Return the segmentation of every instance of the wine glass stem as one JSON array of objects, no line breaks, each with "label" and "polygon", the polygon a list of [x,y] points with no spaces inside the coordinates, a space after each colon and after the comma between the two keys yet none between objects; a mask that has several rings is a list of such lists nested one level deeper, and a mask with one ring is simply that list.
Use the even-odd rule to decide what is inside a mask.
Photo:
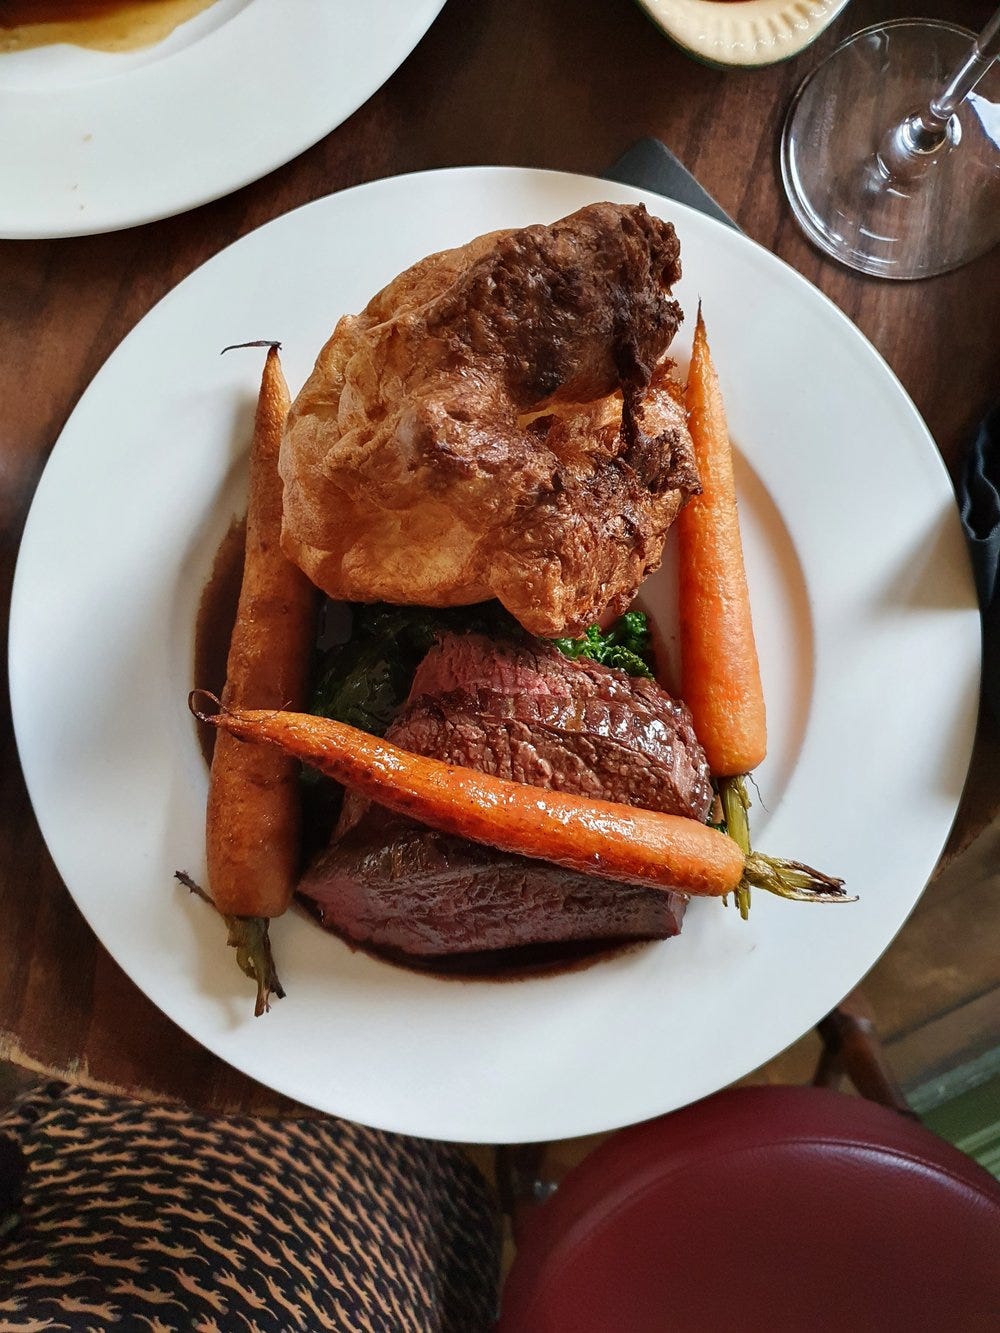
[{"label": "wine glass stem", "polygon": [[877,151],[877,165],[889,180],[915,179],[930,164],[934,154],[958,140],[952,134],[951,122],[953,115],[990,68],[1000,52],[1000,9],[998,9],[974,42],[963,62],[955,69],[946,85],[923,110],[913,113],[888,133]]},{"label": "wine glass stem", "polygon": [[947,120],[975,87],[986,73],[1000,52],[1000,9],[998,9],[986,27],[976,40],[962,65],[954,72],[949,82],[931,103],[929,110],[936,118]]}]

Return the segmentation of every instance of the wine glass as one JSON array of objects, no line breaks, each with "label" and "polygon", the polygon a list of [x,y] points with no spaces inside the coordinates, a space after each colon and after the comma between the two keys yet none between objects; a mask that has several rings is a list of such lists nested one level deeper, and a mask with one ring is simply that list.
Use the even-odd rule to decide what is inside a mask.
[{"label": "wine glass", "polygon": [[905,19],[869,27],[843,42],[798,88],[786,117],[781,144],[781,169],[784,188],[799,224],[816,245],[849,267],[886,278],[911,279],[946,272],[980,255],[1000,241],[1000,79],[995,63],[1000,46],[1000,9],[977,38],[967,30],[945,22]]}]

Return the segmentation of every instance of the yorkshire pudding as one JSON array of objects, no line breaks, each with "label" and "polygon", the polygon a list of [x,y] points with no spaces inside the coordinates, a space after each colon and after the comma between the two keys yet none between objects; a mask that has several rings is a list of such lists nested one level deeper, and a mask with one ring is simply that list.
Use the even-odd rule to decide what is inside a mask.
[{"label": "yorkshire pudding", "polygon": [[682,316],[670,288],[680,275],[679,246],[673,227],[638,206],[591,205],[552,225],[486,234],[459,248],[431,255],[396,277],[359,315],[342,317],[292,408],[280,454],[284,491],[283,547],[317,586],[336,599],[446,606],[498,598],[531,634],[578,633],[604,613],[624,611],[646,573],[659,563],[667,528],[698,483],[685,418],[663,358]]}]

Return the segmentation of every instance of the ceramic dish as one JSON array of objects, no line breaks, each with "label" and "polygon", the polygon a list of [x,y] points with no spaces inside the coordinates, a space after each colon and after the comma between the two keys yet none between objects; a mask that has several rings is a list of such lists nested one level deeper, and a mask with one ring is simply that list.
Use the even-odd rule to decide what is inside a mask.
[{"label": "ceramic dish", "polygon": [[70,236],[116,230],[184,211],[229,193],[277,168],[322,138],[368,99],[405,59],[440,10],[444,0],[218,0],[153,47],[114,54],[60,44],[0,55],[0,237],[19,239]]},{"label": "ceramic dish", "polygon": [[[11,615],[10,682],[19,753],[41,829],[62,877],[101,941],[137,984],[182,1028],[243,1072],[322,1110],[389,1129],[456,1140],[534,1142],[612,1128],[680,1106],[735,1080],[791,1044],[861,979],[900,928],[933,869],[957,808],[970,755],[978,695],[980,619],[949,478],[925,427],[892,373],[846,317],[794,271],[734,230],[654,194],[590,178],[514,169],[461,169],[383,180],[326,198],[276,220],[215,257],[160,302],[111,356],[77,406],[50,458],[29,515],[18,562]],[[211,910],[173,884],[175,868],[203,877],[206,770],[187,708],[197,607],[219,542],[244,502],[245,460],[261,363],[255,352],[218,356],[222,346],[256,337],[281,338],[288,381],[297,388],[334,324],[417,258],[493,229],[555,219],[600,199],[643,203],[677,224],[685,272],[676,294],[689,315],[674,348],[683,371],[697,299],[701,296],[739,453],[738,484],[769,720],[770,755],[756,774],[761,798],[753,813],[757,845],[843,875],[858,904],[820,908],[756,896],[748,924],[716,900],[693,901],[680,938],[630,949],[583,970],[513,983],[445,980],[401,969],[351,949],[295,910],[271,931],[287,996],[259,1021]],[[674,622],[669,561],[642,593],[668,638]]]},{"label": "ceramic dish", "polygon": [[848,0],[638,0],[652,19],[681,47],[708,63],[723,66],[760,67],[783,61],[803,51],[831,24],[845,6]]}]

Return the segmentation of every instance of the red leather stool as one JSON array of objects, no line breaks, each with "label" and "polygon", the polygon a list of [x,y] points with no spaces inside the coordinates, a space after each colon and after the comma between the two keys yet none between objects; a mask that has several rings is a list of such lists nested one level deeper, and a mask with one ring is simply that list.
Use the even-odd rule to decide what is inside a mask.
[{"label": "red leather stool", "polygon": [[1000,1185],[977,1164],[915,1122],[871,1102],[815,1087],[750,1087],[724,1091],[685,1109],[617,1133],[568,1174],[553,1197],[526,1216],[504,1292],[498,1333],[778,1333],[864,1333],[952,1333],[1000,1330]]}]

